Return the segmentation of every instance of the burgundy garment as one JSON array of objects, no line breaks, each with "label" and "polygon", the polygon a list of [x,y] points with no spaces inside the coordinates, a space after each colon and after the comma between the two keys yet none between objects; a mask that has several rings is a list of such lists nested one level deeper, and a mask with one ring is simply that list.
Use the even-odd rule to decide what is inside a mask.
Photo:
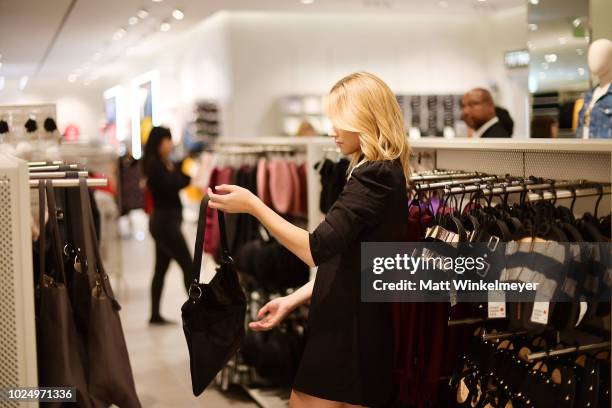
[{"label": "burgundy garment", "polygon": [[419,206],[413,205],[415,206],[410,207],[409,213],[408,224],[408,242],[418,242],[424,239],[427,227],[431,226],[433,221],[433,217],[430,212],[428,208],[423,208],[419,209]]},{"label": "burgundy garment", "polygon": [[447,352],[449,303],[398,303],[393,305],[395,345],[394,353],[395,357],[395,376],[399,389],[399,398],[402,403],[410,406],[419,407],[433,406],[438,400],[438,391],[441,376],[448,374],[447,369],[449,356]]},{"label": "burgundy garment", "polygon": [[288,168],[292,186],[291,204],[289,212],[295,215],[300,214],[301,206],[301,196],[302,194],[301,189],[301,185],[298,170],[296,163],[292,161],[288,161]]},{"label": "burgundy garment", "polygon": [[[211,254],[217,259],[219,254],[220,233],[217,214],[217,210],[208,206],[206,214],[206,228],[204,252]],[[220,193],[215,190],[216,186],[224,184],[231,184],[232,181],[233,169],[228,166],[220,169],[216,167],[212,170],[208,186],[209,185],[215,193]]]},{"label": "burgundy garment", "polygon": [[308,214],[308,204],[307,181],[307,168],[305,162],[298,167],[298,172],[300,187],[300,213],[304,214]]},{"label": "burgundy garment", "polygon": [[[448,360],[456,361],[456,349],[449,350],[448,342],[449,336],[448,320],[450,311],[449,303],[397,303],[393,305],[395,378],[398,386],[400,403],[416,407],[433,406],[438,400],[439,395],[440,377],[450,374]],[[409,242],[418,242],[424,240],[426,228],[433,225],[434,219],[428,205],[414,205],[409,209],[408,228]]]}]

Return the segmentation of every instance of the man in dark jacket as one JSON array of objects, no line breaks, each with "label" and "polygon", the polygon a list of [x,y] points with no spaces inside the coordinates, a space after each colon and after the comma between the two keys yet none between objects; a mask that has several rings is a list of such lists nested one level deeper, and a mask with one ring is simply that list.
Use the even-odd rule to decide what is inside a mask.
[{"label": "man in dark jacket", "polygon": [[501,124],[499,119],[496,115],[495,106],[490,92],[482,88],[475,88],[466,93],[462,99],[462,116],[467,125],[474,130],[472,137],[477,138],[503,138],[511,137],[507,130]]}]

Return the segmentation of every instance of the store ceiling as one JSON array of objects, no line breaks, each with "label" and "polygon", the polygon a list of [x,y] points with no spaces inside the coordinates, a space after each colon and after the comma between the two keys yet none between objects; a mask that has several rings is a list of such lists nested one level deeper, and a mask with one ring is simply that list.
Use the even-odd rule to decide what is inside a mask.
[{"label": "store ceiling", "polygon": [[[217,11],[226,10],[244,10],[314,12],[396,13],[423,14],[431,13],[466,14],[483,13],[526,5],[524,0],[316,0],[311,4],[304,4],[307,0],[106,0],[0,0],[0,49],[1,59],[0,76],[6,77],[7,81],[17,80],[23,76],[42,79],[66,80],[80,84],[95,81],[103,70],[121,60],[149,53],[197,24]],[[143,8],[149,14],[132,25],[127,21]],[[184,19],[177,21],[171,16],[175,7],[184,12]],[[170,22],[170,29],[166,32],[160,31],[161,23]]]}]

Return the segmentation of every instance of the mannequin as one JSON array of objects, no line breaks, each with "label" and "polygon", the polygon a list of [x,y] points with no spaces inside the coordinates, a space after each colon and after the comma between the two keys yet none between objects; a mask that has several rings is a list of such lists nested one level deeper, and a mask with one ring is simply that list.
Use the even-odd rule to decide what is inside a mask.
[{"label": "mannequin", "polygon": [[598,86],[585,95],[585,102],[581,112],[579,126],[577,131],[578,137],[586,138],[612,138],[612,89],[610,85],[612,82],[612,41],[605,39],[600,39],[593,42],[589,49],[588,58],[588,62],[592,75],[597,77],[599,82]]}]

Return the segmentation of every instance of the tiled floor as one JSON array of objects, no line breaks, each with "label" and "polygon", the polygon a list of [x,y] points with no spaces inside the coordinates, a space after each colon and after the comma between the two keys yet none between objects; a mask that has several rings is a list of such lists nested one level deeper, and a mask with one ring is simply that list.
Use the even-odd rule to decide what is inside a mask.
[{"label": "tiled floor", "polygon": [[[187,347],[180,322],[180,308],[186,297],[182,283],[181,272],[177,264],[173,262],[167,274],[162,301],[162,315],[175,321],[177,324],[161,327],[150,327],[148,323],[150,303],[149,287],[153,269],[154,259],[153,243],[146,229],[146,219],[137,215],[132,218],[132,235],[144,240],[129,238],[122,240],[123,277],[120,283],[115,276],[113,283],[122,306],[120,314],[124,330],[137,389],[142,404],[144,408],[189,407],[256,407],[257,405],[245,395],[238,393],[228,394],[222,393],[212,386],[199,397],[194,397],[191,388]],[[192,249],[195,236],[195,228],[194,224],[184,223],[185,235]]]}]

